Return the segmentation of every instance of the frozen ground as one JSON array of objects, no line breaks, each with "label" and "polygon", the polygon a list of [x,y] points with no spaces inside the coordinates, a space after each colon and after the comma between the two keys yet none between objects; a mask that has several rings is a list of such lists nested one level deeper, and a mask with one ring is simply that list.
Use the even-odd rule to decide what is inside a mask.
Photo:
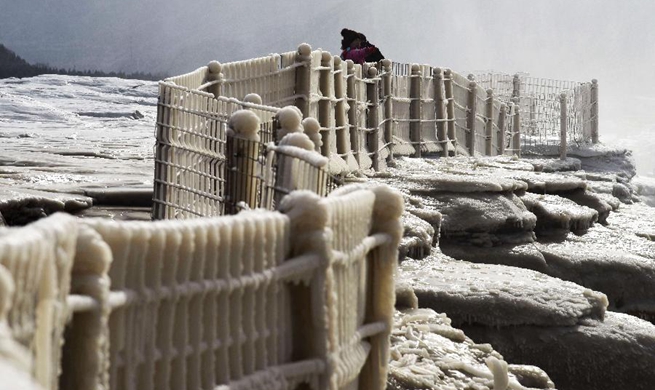
[{"label": "frozen ground", "polygon": [[[605,388],[591,385],[595,379],[611,385],[611,389],[637,389],[655,382],[643,364],[652,364],[655,326],[617,311],[655,320],[655,207],[655,182],[651,177],[631,178],[635,171],[628,152],[607,147],[579,151],[565,162],[535,155],[525,159],[502,158],[397,159],[394,168],[369,179],[398,188],[405,196],[406,214],[402,217],[406,230],[401,246],[400,279],[425,310],[398,311],[393,340],[391,389],[452,388],[494,389],[506,380],[513,388],[552,388],[548,374],[560,389]],[[25,223],[62,209],[79,215],[132,219],[147,219],[152,176],[157,84],[142,81],[59,76],[42,76],[23,80],[0,80],[0,205],[0,211],[10,223]],[[504,375],[503,355],[510,364]],[[615,359],[628,363],[610,365]]]},{"label": "frozen ground", "polygon": [[[511,362],[537,365],[548,373],[559,389],[620,389],[649,388],[655,377],[647,367],[655,356],[655,325],[615,310],[651,320],[655,319],[655,240],[655,210],[642,201],[651,188],[647,179],[631,183],[632,171],[617,169],[631,165],[629,155],[607,148],[609,157],[595,149],[584,163],[575,157],[562,161],[535,157],[528,159],[494,158],[433,160],[397,159],[395,167],[373,179],[398,188],[404,193],[409,212],[420,219],[416,210],[433,209],[442,214],[442,218],[419,221],[408,219],[404,242],[418,249],[437,240],[439,247],[430,252],[405,250],[409,255],[400,265],[399,282],[414,289],[419,306],[446,313],[454,326],[462,329],[477,342],[489,342]],[[635,364],[616,364],[610,367],[612,361],[639,361]],[[440,233],[438,239],[430,236],[428,227]],[[601,170],[605,161],[609,164],[608,172]],[[594,364],[596,350],[603,351]]]},{"label": "frozen ground", "polygon": [[[90,201],[84,190],[112,187],[152,188],[154,134],[157,98],[157,84],[149,81],[46,75],[27,79],[0,79],[0,142],[2,146],[0,157],[0,211],[25,208],[25,198],[15,205],[15,191],[31,190],[30,197],[35,200],[27,207],[37,213],[38,203],[48,204],[45,211],[65,210],[71,202],[78,207]],[[53,197],[52,192],[62,193]]]}]

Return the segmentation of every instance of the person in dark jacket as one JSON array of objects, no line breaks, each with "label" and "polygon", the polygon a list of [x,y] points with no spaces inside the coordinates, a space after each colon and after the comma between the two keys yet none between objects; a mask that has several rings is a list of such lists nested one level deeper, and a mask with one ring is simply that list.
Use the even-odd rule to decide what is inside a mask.
[{"label": "person in dark jacket", "polygon": [[358,64],[362,64],[365,62],[375,62],[384,58],[377,47],[369,43],[364,35],[356,31],[344,28],[341,31],[342,38],[341,45],[342,52],[341,57],[344,61],[349,59]]}]

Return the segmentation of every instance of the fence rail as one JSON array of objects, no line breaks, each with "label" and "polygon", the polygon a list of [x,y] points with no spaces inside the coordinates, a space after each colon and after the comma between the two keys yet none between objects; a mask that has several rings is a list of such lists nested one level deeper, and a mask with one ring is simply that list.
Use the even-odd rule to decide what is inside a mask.
[{"label": "fence rail", "polygon": [[[161,83],[158,109],[153,218],[158,219],[233,214],[245,208],[262,207],[274,209],[284,193],[300,188],[311,188],[319,193],[327,193],[337,177],[371,169],[381,172],[395,156],[520,155],[522,150],[540,146],[557,145],[565,159],[567,142],[597,142],[597,82],[581,83],[531,78],[524,74],[511,75],[495,73],[463,74],[426,65],[393,63],[387,60],[359,65],[302,44],[296,51],[226,64],[214,62],[193,72],[168,79]],[[307,165],[307,153],[279,156],[280,150],[268,146],[282,141],[278,133],[310,132],[298,123],[282,131],[277,116],[286,104],[294,104],[303,116],[316,118],[312,141],[315,149],[328,159],[322,167]],[[229,132],[231,115],[245,108],[257,116],[260,123],[258,141],[232,141]],[[319,182],[329,187],[323,189],[288,178],[287,166],[300,167],[299,163],[308,166],[298,172],[326,177]],[[286,160],[304,160],[290,164]]]},{"label": "fence rail", "polygon": [[174,221],[142,222],[122,222],[100,219],[81,220],[60,213],[23,228],[8,228],[0,231],[0,325],[2,346],[14,344],[12,361],[23,361],[23,370],[31,375],[46,389],[175,389],[194,389],[385,389],[394,293],[393,276],[401,234],[402,195],[386,187],[362,188],[346,186],[326,198],[311,191],[294,191],[281,200],[278,211],[247,211],[231,216]]},{"label": "fence rail", "polygon": [[593,143],[598,143],[598,85],[596,79],[589,82],[579,82],[538,78],[530,77],[526,74],[517,74],[513,76],[506,74],[489,72],[474,75],[474,78],[483,85],[496,91],[496,96],[506,103],[513,102],[519,107],[520,115],[520,122],[521,143],[524,149],[553,145],[562,147],[562,151],[565,155],[566,144],[571,141],[578,144]]}]

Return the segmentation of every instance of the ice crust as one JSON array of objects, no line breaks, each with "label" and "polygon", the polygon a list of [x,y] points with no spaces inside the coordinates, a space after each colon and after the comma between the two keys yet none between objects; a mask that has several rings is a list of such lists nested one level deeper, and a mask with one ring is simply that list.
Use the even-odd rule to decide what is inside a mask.
[{"label": "ice crust", "polygon": [[428,309],[411,309],[395,313],[394,319],[394,329],[391,336],[391,358],[387,390],[432,389],[475,389],[479,390],[512,389],[526,389],[522,382],[534,389],[553,389],[554,385],[545,372],[535,367],[515,365],[507,365],[502,356],[489,345],[475,343],[460,330],[452,327],[447,316]]},{"label": "ice crust", "polygon": [[456,326],[468,323],[481,324],[494,327],[522,325],[528,324],[543,326],[572,326],[587,318],[602,319],[608,303],[605,295],[573,283],[554,278],[535,271],[520,268],[489,264],[474,264],[437,255],[421,261],[407,260],[400,265],[399,278],[412,286],[418,298],[420,307],[427,307],[439,312],[446,312]]}]

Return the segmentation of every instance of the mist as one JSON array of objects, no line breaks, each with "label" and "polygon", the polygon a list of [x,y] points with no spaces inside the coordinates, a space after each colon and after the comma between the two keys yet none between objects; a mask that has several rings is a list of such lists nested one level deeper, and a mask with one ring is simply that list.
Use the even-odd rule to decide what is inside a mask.
[{"label": "mist", "polygon": [[555,0],[532,2],[501,0],[490,1],[466,0],[455,2],[439,0],[376,0],[359,5],[343,0],[321,2],[281,0],[232,1],[198,0],[192,3],[166,0],[32,0],[28,1],[0,0],[0,42],[31,62],[81,70],[164,72],[172,75],[187,72],[214,60],[226,62],[293,50],[303,41],[338,55],[341,29],[346,27],[363,32],[387,57],[400,62],[416,62],[451,68],[457,71],[493,70],[507,73],[526,72],[535,77],[580,81],[600,80],[600,141],[633,149],[640,174],[655,175],[655,158],[649,154],[655,143],[649,135],[655,128],[655,77],[650,69],[654,61],[655,34],[650,31],[655,3],[631,0],[621,2],[602,0],[565,1]]}]

